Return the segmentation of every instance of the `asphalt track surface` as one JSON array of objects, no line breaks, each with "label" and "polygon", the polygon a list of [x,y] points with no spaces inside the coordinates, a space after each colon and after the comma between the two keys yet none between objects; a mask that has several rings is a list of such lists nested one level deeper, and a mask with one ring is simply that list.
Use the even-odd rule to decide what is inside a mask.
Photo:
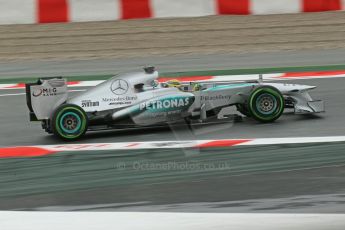
[{"label": "asphalt track surface", "polygon": [[[345,145],[340,143],[317,145],[295,145],[248,147],[238,147],[221,149],[195,150],[157,150],[98,152],[63,153],[39,158],[17,159],[0,159],[0,209],[61,210],[99,210],[174,211],[255,212],[345,212],[344,202],[345,186]],[[77,143],[90,143],[134,141],[210,139],[239,138],[325,136],[344,135],[345,129],[343,119],[345,108],[344,102],[345,86],[343,78],[298,80],[293,82],[319,86],[312,93],[313,98],[325,100],[327,112],[316,116],[305,116],[285,115],[273,124],[260,124],[247,118],[241,122],[195,128],[191,130],[184,127],[176,128],[91,133]],[[31,145],[63,143],[50,136],[45,134],[38,123],[29,123],[24,95],[0,97],[0,146]],[[164,169],[144,167],[155,163],[159,165],[175,163],[175,168]],[[23,90],[5,90],[1,94],[23,93]],[[186,164],[193,169],[185,170],[179,168]],[[199,167],[204,167],[204,170],[195,170]]]},{"label": "asphalt track surface", "polygon": [[[178,211],[209,212],[302,212],[321,213],[344,212],[344,186],[345,166],[344,143],[324,145],[277,146],[266,146],[246,148],[235,147],[230,149],[182,150],[148,150],[134,151],[64,153],[33,159],[4,159],[0,160],[1,176],[0,209],[21,210],[53,210],[57,211],[76,210]],[[164,168],[164,164],[172,164]]]},{"label": "asphalt track surface", "polygon": [[283,67],[306,66],[341,65],[345,63],[344,49],[331,49],[329,50],[295,51],[285,51],[257,53],[231,54],[189,55],[171,55],[166,57],[148,56],[144,58],[128,58],[88,60],[71,60],[51,61],[47,60],[39,61],[35,60],[29,61],[5,62],[0,64],[0,79],[7,79],[13,77],[31,77],[68,76],[80,75],[107,74],[137,70],[146,65],[155,65],[160,72],[200,71],[219,70],[238,69]]}]

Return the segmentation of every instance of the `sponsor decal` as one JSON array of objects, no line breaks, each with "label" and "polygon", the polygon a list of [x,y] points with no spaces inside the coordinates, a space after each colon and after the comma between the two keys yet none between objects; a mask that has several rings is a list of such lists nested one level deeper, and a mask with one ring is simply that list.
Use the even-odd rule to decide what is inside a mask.
[{"label": "sponsor decal", "polygon": [[126,93],[127,93],[128,89],[129,89],[129,85],[128,82],[122,79],[117,79],[113,81],[111,85],[111,91],[116,95],[122,95]]},{"label": "sponsor decal", "polygon": [[137,96],[124,96],[126,97],[122,97],[108,98],[102,98],[102,101],[105,102],[109,102],[124,101],[130,101],[137,100]]},{"label": "sponsor decal", "polygon": [[50,88],[46,89],[44,88],[42,89],[37,89],[32,92],[32,96],[36,97],[43,96],[56,96],[57,94],[57,88]]},{"label": "sponsor decal", "polygon": [[147,113],[142,113],[140,118],[152,120],[152,118],[158,118],[175,117],[181,117],[182,110],[178,109],[178,110],[169,111],[165,112],[161,112]]},{"label": "sponsor decal", "polygon": [[232,97],[229,95],[216,95],[212,96],[200,96],[200,98],[202,101],[215,100],[228,100]]},{"label": "sponsor decal", "polygon": [[37,89],[39,90],[35,90],[32,92],[32,96],[37,97],[41,96],[43,92],[43,90],[41,89]]},{"label": "sponsor decal", "polygon": [[90,100],[84,100],[83,102],[82,100],[82,105],[83,109],[85,107],[98,107],[99,105],[99,101],[94,101],[94,102]]},{"label": "sponsor decal", "polygon": [[108,104],[111,105],[129,105],[133,103],[129,101],[125,101],[125,102],[120,101],[118,102],[112,102]]},{"label": "sponsor decal", "polygon": [[183,98],[169,99],[152,101],[148,101],[140,104],[140,110],[142,110],[149,109],[147,110],[154,109],[152,110],[159,109],[166,109],[183,107],[189,105],[190,99],[190,98],[186,97],[188,98]]},{"label": "sponsor decal", "polygon": [[104,102],[108,102],[110,106],[111,105],[129,105],[133,103],[133,101],[137,100],[137,96],[121,96],[123,97],[117,96],[119,97],[109,98],[102,98],[103,103]]}]

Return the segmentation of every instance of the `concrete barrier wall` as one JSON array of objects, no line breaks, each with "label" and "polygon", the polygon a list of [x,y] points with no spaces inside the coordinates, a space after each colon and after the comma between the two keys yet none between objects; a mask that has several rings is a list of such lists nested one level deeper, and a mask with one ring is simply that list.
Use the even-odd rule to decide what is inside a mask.
[{"label": "concrete barrier wall", "polygon": [[278,14],[308,12],[343,10],[345,7],[345,0],[0,0],[0,24],[21,24],[40,23],[63,22],[102,21],[129,19],[157,18],[168,17],[191,17],[211,15],[222,15],[235,14],[239,15],[258,14]]}]

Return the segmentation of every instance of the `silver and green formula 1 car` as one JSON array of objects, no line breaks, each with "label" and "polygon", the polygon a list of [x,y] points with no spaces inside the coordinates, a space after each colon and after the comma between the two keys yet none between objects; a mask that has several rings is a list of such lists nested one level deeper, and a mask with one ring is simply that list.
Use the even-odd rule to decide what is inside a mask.
[{"label": "silver and green formula 1 car", "polygon": [[221,110],[226,107],[235,106],[239,112],[245,116],[250,117],[260,122],[273,122],[281,116],[285,108],[292,109],[295,114],[315,113],[324,112],[324,103],[320,100],[313,100],[308,92],[317,86],[265,82],[260,79],[252,81],[232,82],[181,82],[177,80],[173,80],[166,82],[158,82],[158,72],[152,67],[147,67],[141,72],[119,74],[104,82],[72,97],[68,96],[66,79],[60,78],[43,78],[34,83],[30,83],[26,85],[27,104],[30,111],[30,121],[41,121],[44,130],[66,140],[72,140],[77,139],[84,135],[86,131],[110,129],[123,129],[136,127],[147,127],[177,123],[182,121],[206,123],[211,119],[217,118]]}]

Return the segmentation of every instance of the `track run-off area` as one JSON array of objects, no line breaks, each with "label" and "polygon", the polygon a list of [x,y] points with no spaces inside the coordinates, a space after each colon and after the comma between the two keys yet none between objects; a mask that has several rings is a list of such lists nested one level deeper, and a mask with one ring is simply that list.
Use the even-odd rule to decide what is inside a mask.
[{"label": "track run-off area", "polygon": [[[285,114],[276,122],[269,124],[260,124],[246,117],[240,122],[227,122],[222,124],[204,125],[190,128],[183,126],[138,130],[95,132],[91,132],[78,142],[66,144],[43,131],[38,123],[29,123],[27,109],[21,81],[14,82],[4,79],[0,80],[0,117],[1,121],[0,158],[0,182],[5,185],[0,188],[0,210],[97,210],[164,211],[255,212],[319,212],[323,213],[344,212],[343,201],[345,194],[345,144],[343,140],[345,129],[342,121],[345,110],[344,94],[345,90],[345,72],[339,68],[326,70],[321,68],[311,72],[274,74],[265,71],[264,80],[283,81],[318,86],[311,92],[312,98],[325,100],[327,112],[311,116]],[[226,79],[235,80],[257,78],[258,75],[225,75],[226,71],[219,75],[220,71],[204,73],[199,72],[195,80],[202,79],[207,75],[208,80]],[[97,82],[92,80],[103,81],[102,77],[85,81],[81,78],[71,78],[71,95],[86,89]],[[17,146],[24,146],[34,148],[56,148],[49,154],[27,155]],[[170,74],[172,78],[185,76],[179,79],[190,80],[195,73]],[[256,141],[262,144],[245,145]],[[163,74],[163,80],[168,78],[169,74]],[[32,79],[22,78],[27,82]]]}]

